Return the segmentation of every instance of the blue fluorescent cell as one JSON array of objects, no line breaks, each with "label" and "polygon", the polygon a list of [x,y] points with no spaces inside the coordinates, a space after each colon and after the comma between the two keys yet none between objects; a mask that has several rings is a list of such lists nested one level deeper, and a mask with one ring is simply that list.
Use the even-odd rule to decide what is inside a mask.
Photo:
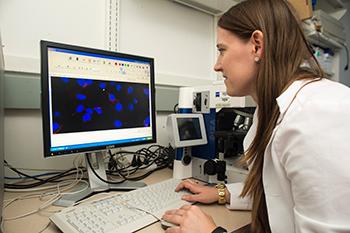
[{"label": "blue fluorescent cell", "polygon": [[100,83],[99,87],[102,89],[105,89],[107,85],[106,83]]},{"label": "blue fluorescent cell", "polygon": [[78,105],[76,109],[76,112],[79,113],[83,112],[85,108],[83,105]]},{"label": "blue fluorescent cell", "polygon": [[122,104],[121,103],[117,103],[115,106],[116,111],[120,112],[122,109]]},{"label": "blue fluorescent cell", "polygon": [[79,86],[84,87],[85,85],[85,80],[83,79],[78,79],[77,82]]},{"label": "blue fluorescent cell", "polygon": [[93,82],[93,80],[85,79],[78,79],[77,82],[81,87],[85,87],[92,84]]},{"label": "blue fluorescent cell", "polygon": [[101,115],[102,113],[102,108],[100,107],[94,107],[94,109],[97,113],[97,114]]},{"label": "blue fluorescent cell", "polygon": [[86,95],[82,94],[76,94],[76,98],[79,100],[85,100],[87,98]]},{"label": "blue fluorescent cell", "polygon": [[135,105],[136,103],[137,105],[138,101],[135,97],[133,101]]},{"label": "blue fluorescent cell", "polygon": [[149,94],[149,89],[144,89],[144,94],[148,96]]},{"label": "blue fluorescent cell", "polygon": [[114,124],[116,128],[121,128],[122,126],[122,122],[120,120],[116,120],[115,119]]},{"label": "blue fluorescent cell", "polygon": [[86,113],[85,113],[82,118],[83,122],[86,122],[91,120],[92,118],[90,114]]},{"label": "blue fluorescent cell", "polygon": [[66,78],[62,77],[61,79],[64,83],[68,83],[69,82],[69,78]]},{"label": "blue fluorescent cell", "polygon": [[150,117],[149,116],[145,118],[147,119],[144,120],[144,126],[146,127],[150,126]]},{"label": "blue fluorescent cell", "polygon": [[90,79],[86,79],[85,82],[87,85],[91,85],[93,82],[94,81]]},{"label": "blue fluorescent cell", "polygon": [[59,129],[60,125],[58,123],[54,122],[53,125],[53,132],[55,132]]},{"label": "blue fluorescent cell", "polygon": [[131,87],[128,87],[128,94],[134,93],[133,92],[133,87],[129,86]]},{"label": "blue fluorescent cell", "polygon": [[128,108],[129,108],[130,111],[133,111],[134,109],[134,105],[133,104],[129,104]]},{"label": "blue fluorescent cell", "polygon": [[93,110],[90,108],[86,108],[86,113],[91,115],[92,113],[93,115]]},{"label": "blue fluorescent cell", "polygon": [[119,84],[116,85],[116,90],[119,91],[121,90],[121,85]]},{"label": "blue fluorescent cell", "polygon": [[116,97],[114,95],[110,93],[109,96],[109,101],[114,102],[116,101]]},{"label": "blue fluorescent cell", "polygon": [[60,117],[61,115],[61,113],[59,111],[55,111],[54,114],[55,117]]}]

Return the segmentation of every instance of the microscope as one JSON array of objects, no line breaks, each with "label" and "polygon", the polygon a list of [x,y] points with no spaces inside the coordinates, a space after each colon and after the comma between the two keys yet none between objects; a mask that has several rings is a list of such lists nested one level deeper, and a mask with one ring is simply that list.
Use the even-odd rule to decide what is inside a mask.
[{"label": "microscope", "polygon": [[[243,145],[243,141],[252,123],[255,104],[250,97],[231,97],[227,95],[225,86],[223,82],[217,81],[209,86],[204,86],[184,87],[180,88],[179,97],[178,113],[169,115],[167,121],[168,134],[171,144],[175,149],[175,155],[173,177],[180,179],[191,177],[210,183],[243,181],[247,174],[247,170],[237,165],[237,161],[244,152]],[[186,146],[183,144],[175,143],[174,138],[181,138],[181,132],[176,121],[182,117],[189,119],[191,116],[195,118],[201,118],[196,127],[188,123],[187,127],[198,130],[192,130],[193,135],[191,139],[205,135],[205,140],[198,141],[188,140]],[[182,134],[186,133],[183,130]]]}]

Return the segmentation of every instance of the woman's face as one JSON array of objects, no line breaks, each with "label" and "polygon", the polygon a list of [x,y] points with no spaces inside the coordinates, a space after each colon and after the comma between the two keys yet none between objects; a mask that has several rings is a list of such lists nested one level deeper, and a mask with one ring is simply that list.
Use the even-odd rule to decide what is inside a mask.
[{"label": "woman's face", "polygon": [[247,41],[242,40],[229,31],[225,29],[218,27],[217,32],[217,47],[219,54],[217,61],[213,69],[218,72],[222,72],[225,82],[227,94],[231,96],[242,96],[251,95],[255,100],[255,80],[257,76],[258,63],[254,60],[257,55],[256,50],[256,46],[251,40]]}]

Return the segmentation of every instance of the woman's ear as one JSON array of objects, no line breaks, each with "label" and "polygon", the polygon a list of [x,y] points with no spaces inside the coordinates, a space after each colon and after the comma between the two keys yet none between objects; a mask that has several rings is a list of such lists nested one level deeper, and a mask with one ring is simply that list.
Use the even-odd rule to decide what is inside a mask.
[{"label": "woman's ear", "polygon": [[253,52],[255,57],[259,58],[259,61],[262,58],[264,46],[264,38],[263,33],[259,30],[255,30],[252,34],[250,40],[253,46]]}]

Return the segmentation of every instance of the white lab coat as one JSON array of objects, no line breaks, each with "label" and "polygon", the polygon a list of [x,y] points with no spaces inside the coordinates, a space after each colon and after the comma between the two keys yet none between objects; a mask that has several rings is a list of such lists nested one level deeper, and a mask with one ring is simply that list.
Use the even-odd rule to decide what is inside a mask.
[{"label": "white lab coat", "polygon": [[[327,79],[311,83],[301,88],[306,81],[295,81],[277,100],[280,111],[280,117],[265,152],[263,172],[263,182],[270,226],[273,233],[341,233],[350,232],[350,88]],[[231,209],[248,209],[252,207],[249,199],[238,198],[243,186],[242,182],[227,185],[231,195],[231,202],[227,207]],[[256,130],[257,122],[255,113],[253,124],[246,137],[244,144],[245,148],[250,144],[254,137]],[[301,89],[294,100],[292,100],[299,89]]]}]

